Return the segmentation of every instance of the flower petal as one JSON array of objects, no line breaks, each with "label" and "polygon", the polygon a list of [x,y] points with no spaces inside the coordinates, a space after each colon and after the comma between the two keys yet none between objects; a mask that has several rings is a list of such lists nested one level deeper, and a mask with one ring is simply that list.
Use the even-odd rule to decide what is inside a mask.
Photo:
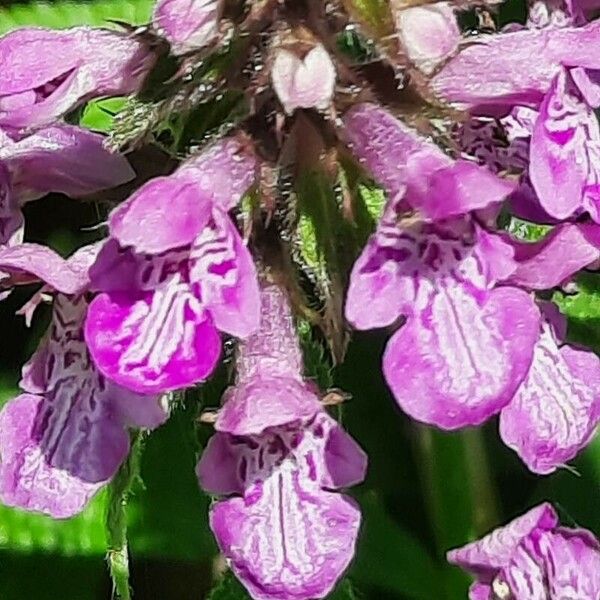
[{"label": "flower petal", "polygon": [[360,512],[351,500],[339,494],[320,491],[305,491],[295,474],[280,473],[266,481],[255,499],[237,497],[219,502],[211,508],[210,524],[222,552],[230,562],[233,570],[255,600],[303,600],[307,598],[324,598],[333,588],[353,557],[360,520]]},{"label": "flower petal", "polygon": [[206,493],[219,495],[242,494],[244,490],[244,480],[240,476],[240,444],[235,444],[231,435],[217,432],[209,440],[196,467],[196,474],[199,484]]},{"label": "flower petal", "polygon": [[540,241],[529,243],[512,241],[515,248],[516,270],[510,278],[511,283],[531,289],[540,290],[553,288],[568,280],[571,276],[600,258],[600,227],[592,224],[570,224],[566,223],[556,227]]},{"label": "flower petal", "polygon": [[384,375],[400,407],[414,419],[446,429],[455,429],[469,425],[479,425],[497,412],[509,402],[529,369],[533,354],[533,348],[539,334],[539,313],[532,299],[523,291],[510,288],[502,288],[490,291],[481,304],[461,285],[440,286],[432,296],[428,305],[420,314],[413,317],[395,334],[388,344],[383,359]]},{"label": "flower petal", "polygon": [[[540,111],[531,137],[529,176],[542,208],[551,216],[560,219],[568,218],[581,207],[585,188],[589,177],[590,161],[586,147],[589,134],[600,139],[598,122],[593,112],[573,90],[573,85],[568,74],[563,70],[554,80],[540,107]],[[595,130],[595,135],[590,133]]]},{"label": "flower petal", "polygon": [[210,216],[211,203],[202,194],[193,182],[171,176],[152,179],[135,192],[129,199],[114,210],[109,217],[110,234],[125,248],[131,248],[138,253],[159,254],[175,248],[180,248],[192,243],[206,224]]},{"label": "flower petal", "polygon": [[189,178],[202,192],[202,197],[209,197],[211,201],[225,211],[229,211],[237,206],[245,194],[257,178],[259,164],[256,156],[247,143],[231,137],[219,140],[198,154],[189,159],[177,170],[175,175],[178,179]]},{"label": "flower petal", "polygon": [[[600,419],[600,393],[596,391],[600,382],[600,360],[592,353],[566,347],[559,349],[550,330],[546,327],[534,349],[534,358],[529,372],[509,405],[502,410],[500,420],[500,434],[504,442],[519,454],[530,470],[539,474],[548,474],[565,465],[588,443]],[[571,370],[570,363],[580,366],[579,372]]]},{"label": "flower petal", "polygon": [[229,389],[224,398],[215,426],[216,430],[239,436],[259,435],[269,428],[307,421],[323,408],[317,396],[303,381],[289,377],[270,377],[266,375],[254,377]]},{"label": "flower petal", "polygon": [[260,291],[256,269],[249,251],[243,243],[235,227],[227,215],[215,205],[212,209],[212,217],[194,241],[190,250],[190,277],[192,281],[199,282],[202,300],[218,329],[241,338],[245,338],[258,329],[260,321]]},{"label": "flower petal", "polygon": [[[538,106],[561,65],[596,69],[600,68],[600,58],[593,50],[600,41],[600,24],[596,21],[583,27],[548,28],[535,30],[525,29],[517,32],[478,36],[476,41],[468,45],[454,58],[450,60],[432,80],[432,85],[437,94],[446,100],[467,107],[489,105],[491,109],[501,104]],[[502,56],[503,60],[497,60],[496,56]]]},{"label": "flower petal", "polygon": [[26,284],[41,281],[58,291],[67,294],[80,294],[89,283],[89,277],[85,265],[76,260],[72,262],[63,258],[49,248],[34,243],[23,243],[15,246],[0,248],[0,271],[10,274],[8,278],[0,280],[0,287],[6,287],[18,284]]},{"label": "flower petal", "polygon": [[49,192],[57,192],[76,197],[92,193],[122,184],[134,178],[135,174],[128,162],[121,154],[108,152],[104,147],[104,137],[86,130],[64,124],[46,128],[15,143],[4,149],[0,147],[0,157],[13,173],[12,182],[17,194],[28,199],[44,195]]},{"label": "flower petal", "polygon": [[152,292],[129,293],[125,292],[103,293],[97,296],[90,305],[85,327],[85,337],[95,362],[102,373],[117,383],[138,393],[151,394],[187,387],[205,379],[214,369],[221,352],[221,342],[217,331],[187,286],[173,281]]},{"label": "flower petal", "polygon": [[0,454],[2,458],[0,465],[0,498],[4,504],[47,514],[55,518],[67,518],[80,512],[105,482],[101,481],[88,481],[62,468],[50,465],[35,428],[35,424],[44,401],[40,396],[24,394],[8,402],[0,413]]},{"label": "flower petal", "polygon": [[477,576],[494,576],[495,571],[508,565],[514,552],[524,538],[536,530],[551,531],[558,523],[558,518],[552,506],[547,503],[543,503],[517,518],[507,525],[496,529],[488,535],[477,541],[447,553],[447,559],[450,563],[461,567]]}]

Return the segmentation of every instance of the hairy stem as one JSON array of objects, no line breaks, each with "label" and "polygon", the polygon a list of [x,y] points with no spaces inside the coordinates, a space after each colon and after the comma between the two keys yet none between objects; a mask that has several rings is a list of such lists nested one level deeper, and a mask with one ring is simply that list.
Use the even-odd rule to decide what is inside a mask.
[{"label": "hairy stem", "polygon": [[113,599],[118,600],[131,600],[131,593],[129,582],[129,562],[127,538],[127,505],[132,486],[139,475],[142,444],[142,432],[138,431],[132,433],[130,454],[115,476],[108,489],[109,496],[106,523],[108,547],[107,554],[107,560],[113,585]]}]

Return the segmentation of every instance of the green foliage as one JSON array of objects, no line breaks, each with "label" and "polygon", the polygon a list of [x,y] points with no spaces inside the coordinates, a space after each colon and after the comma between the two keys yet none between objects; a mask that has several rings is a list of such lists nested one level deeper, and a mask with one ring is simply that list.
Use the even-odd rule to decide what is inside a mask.
[{"label": "green foliage", "polygon": [[558,305],[560,309],[568,318],[568,331],[569,339],[589,347],[600,353],[600,275],[593,273],[581,273],[576,280],[576,293],[570,294],[559,291],[555,293],[553,299]]},{"label": "green foliage", "polygon": [[151,16],[154,0],[59,0],[52,2],[41,2],[31,1],[24,4],[14,4],[10,3],[6,6],[0,6],[0,35],[13,29],[26,26],[35,26],[59,29],[82,25],[99,26],[107,26],[110,19],[137,25],[143,24],[149,21]]}]

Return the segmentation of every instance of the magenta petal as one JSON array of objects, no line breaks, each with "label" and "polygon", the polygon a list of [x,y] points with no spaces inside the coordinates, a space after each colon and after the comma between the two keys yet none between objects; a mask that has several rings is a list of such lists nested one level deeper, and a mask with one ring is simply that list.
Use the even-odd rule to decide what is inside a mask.
[{"label": "magenta petal", "polygon": [[586,267],[600,258],[600,226],[589,224],[570,224],[566,223],[556,227],[540,241],[532,243],[512,242],[515,248],[515,257],[517,264],[517,268],[510,279],[511,283],[529,288],[538,290],[547,289],[560,285],[581,269]]},{"label": "magenta petal", "polygon": [[571,83],[567,72],[561,72],[553,82],[540,107],[540,112],[531,137],[529,176],[542,208],[551,216],[560,219],[569,218],[581,205],[587,178],[588,159],[585,147],[588,127],[593,127],[597,130],[598,126],[594,112],[569,90]]},{"label": "magenta petal", "polygon": [[244,490],[243,481],[240,477],[240,462],[242,458],[240,451],[240,445],[234,443],[230,435],[217,432],[208,442],[196,467],[196,474],[200,485],[207,493],[221,495],[242,494]]},{"label": "magenta petal", "polygon": [[315,415],[322,408],[318,398],[312,390],[302,381],[288,377],[270,378],[266,375],[251,378],[248,382],[240,382],[226,393],[215,426],[218,431],[240,436],[260,435],[267,428],[306,421]]},{"label": "magenta petal", "polygon": [[144,185],[131,196],[128,200],[113,211],[109,218],[110,234],[125,248],[130,247],[138,253],[159,254],[166,251],[191,244],[206,224],[210,216],[210,204],[193,183],[170,176],[155,178]]},{"label": "magenta petal", "polygon": [[366,475],[368,460],[367,455],[354,439],[332,418],[323,413],[312,426],[315,431],[321,426],[326,433],[326,440],[324,458],[326,470],[322,479],[322,486],[329,489],[336,489],[350,487],[363,481]]},{"label": "magenta petal", "polygon": [[427,173],[424,169],[424,151],[411,156],[407,164],[408,189],[406,196],[407,202],[414,208],[420,211],[423,216],[429,219],[438,220],[469,213],[471,211],[486,208],[501,202],[514,191],[515,187],[513,183],[502,179],[488,170],[472,162],[460,160],[447,166],[436,156],[434,169]]},{"label": "magenta petal", "polygon": [[110,152],[103,147],[105,137],[80,128],[64,124],[46,128],[15,143],[4,149],[0,147],[0,157],[13,172],[13,185],[16,191],[25,197],[40,196],[50,192],[59,192],[71,196],[80,196],[123,184],[135,177],[135,173],[122,155]]},{"label": "magenta petal", "polygon": [[260,293],[256,269],[249,251],[243,243],[235,227],[227,215],[219,207],[212,207],[212,218],[193,243],[190,252],[190,280],[199,282],[203,304],[210,314],[216,327],[220,330],[244,339],[258,329],[260,320]]},{"label": "magenta petal", "polygon": [[482,305],[460,285],[446,285],[434,293],[426,310],[412,318],[392,337],[386,349],[383,360],[384,375],[400,407],[414,419],[446,429],[451,429],[480,424],[496,413],[508,403],[526,375],[532,360],[534,346],[539,334],[540,315],[533,301],[524,291],[510,288],[500,288],[489,292]]},{"label": "magenta petal", "polygon": [[41,280],[56,290],[66,294],[79,294],[89,283],[88,271],[77,261],[71,262],[62,258],[50,248],[32,243],[25,243],[10,247],[0,248],[0,270],[10,275],[8,279],[0,281],[0,286],[6,286],[36,282]]},{"label": "magenta petal", "polygon": [[550,531],[558,524],[558,518],[552,506],[547,503],[543,503],[517,518],[507,525],[499,528],[477,541],[447,553],[447,558],[449,562],[467,570],[474,574],[483,576],[508,565],[514,552],[522,540],[538,529]]},{"label": "magenta petal", "polygon": [[236,207],[244,195],[256,180],[259,166],[257,158],[243,143],[234,138],[225,138],[218,141],[186,161],[176,172],[175,176],[179,179],[186,179],[193,182],[202,192],[202,197],[208,198],[223,210],[228,211]]},{"label": "magenta petal", "polygon": [[62,468],[50,465],[44,453],[41,443],[34,431],[35,422],[43,400],[37,396],[24,394],[8,402],[0,413],[0,454],[2,458],[0,465],[0,498],[4,504],[47,514],[55,518],[68,518],[82,511],[91,498],[105,482],[101,481],[88,481]]},{"label": "magenta petal", "polygon": [[305,490],[294,474],[288,475],[282,473],[264,482],[255,500],[235,498],[219,502],[211,508],[210,524],[222,552],[229,561],[234,572],[255,600],[304,600],[308,598],[323,598],[329,594],[352,559],[360,522],[360,512],[350,500],[342,495],[314,490]]},{"label": "magenta petal", "polygon": [[[535,347],[533,363],[528,374],[509,405],[502,410],[500,420],[500,434],[504,442],[518,453],[529,469],[538,474],[548,474],[565,465],[588,443],[600,419],[600,394],[597,390],[600,383],[600,360],[595,354],[567,347],[559,349],[550,331],[546,329]],[[571,363],[575,364],[576,370],[571,369]]]},{"label": "magenta petal", "polygon": [[100,370],[110,379],[125,387],[142,394],[158,393],[185,387],[206,379],[214,369],[220,355],[221,342],[217,331],[187,287],[173,282],[153,292],[133,294],[127,293],[101,294],[94,299],[90,305],[85,327],[85,337],[95,362]]}]

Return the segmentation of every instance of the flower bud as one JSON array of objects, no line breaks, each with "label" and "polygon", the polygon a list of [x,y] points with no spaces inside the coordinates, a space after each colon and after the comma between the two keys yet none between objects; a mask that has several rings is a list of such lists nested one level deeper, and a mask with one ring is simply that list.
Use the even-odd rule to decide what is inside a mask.
[{"label": "flower bud", "polygon": [[301,42],[279,48],[276,53],[271,74],[274,89],[286,112],[290,115],[297,108],[311,108],[324,109],[328,107],[332,100],[336,78],[336,71],[330,56],[322,44],[311,44],[306,51],[306,44]]},{"label": "flower bud", "polygon": [[422,71],[427,74],[431,74],[437,65],[456,51],[461,37],[455,14],[451,7],[445,2],[422,7],[415,7],[397,11],[395,15],[396,28],[409,59]]},{"label": "flower bud", "polygon": [[201,48],[207,45],[216,37],[223,6],[222,0],[158,0],[155,9],[153,19],[154,26],[170,43],[174,54],[179,55]]}]

